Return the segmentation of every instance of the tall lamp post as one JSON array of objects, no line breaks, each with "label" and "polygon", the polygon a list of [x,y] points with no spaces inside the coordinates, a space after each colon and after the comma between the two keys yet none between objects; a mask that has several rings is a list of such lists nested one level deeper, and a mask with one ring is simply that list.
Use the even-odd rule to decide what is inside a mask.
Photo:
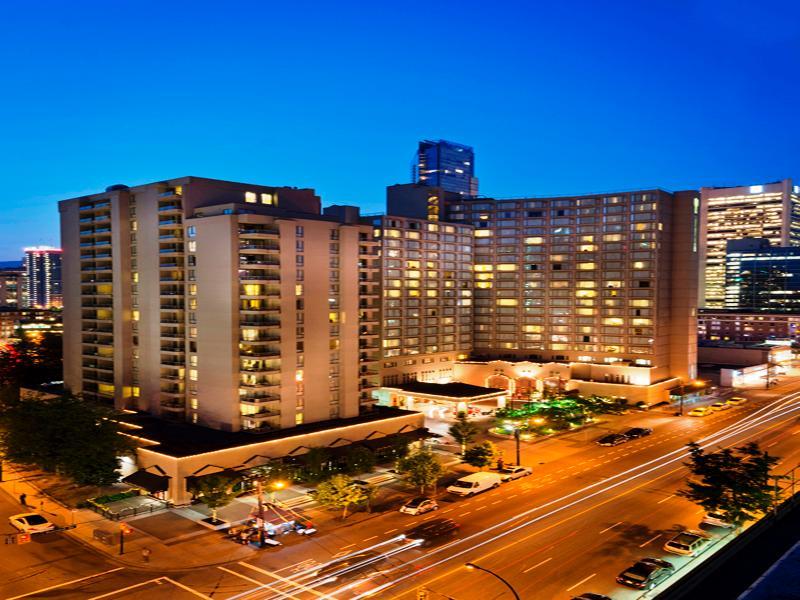
[{"label": "tall lamp post", "polygon": [[520,597],[516,591],[507,580],[502,577],[496,573],[486,568],[480,566],[474,563],[469,562],[464,565],[469,571],[474,569],[478,570],[483,571],[491,575],[503,583],[511,592],[516,600],[520,600]]},{"label": "tall lamp post", "polygon": [[514,435],[516,447],[516,465],[521,465],[520,454],[520,429],[517,424],[514,428]]}]

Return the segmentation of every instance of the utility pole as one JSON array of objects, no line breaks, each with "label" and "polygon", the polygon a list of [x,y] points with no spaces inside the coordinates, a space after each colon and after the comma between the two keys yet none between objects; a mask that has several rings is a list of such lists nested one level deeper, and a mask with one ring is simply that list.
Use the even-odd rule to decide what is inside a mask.
[{"label": "utility pole", "polygon": [[257,522],[258,532],[259,546],[263,547],[265,542],[264,519],[262,493],[263,495],[262,482],[259,478],[256,483],[257,491],[257,497],[258,511]]},{"label": "utility pole", "polygon": [[520,455],[520,429],[517,425],[514,428],[514,435],[516,447],[516,464],[519,465],[521,464]]}]

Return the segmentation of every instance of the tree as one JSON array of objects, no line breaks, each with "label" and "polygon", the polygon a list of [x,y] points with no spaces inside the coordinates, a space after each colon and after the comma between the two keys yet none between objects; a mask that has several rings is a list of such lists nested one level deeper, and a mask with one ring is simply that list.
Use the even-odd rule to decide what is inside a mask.
[{"label": "tree", "polygon": [[443,468],[433,453],[426,449],[421,449],[401,459],[398,463],[398,470],[410,484],[420,488],[420,493],[424,494],[426,487],[435,487],[436,484],[443,471]]},{"label": "tree", "polygon": [[65,396],[44,399],[33,394],[11,400],[0,406],[0,445],[8,460],[65,475],[80,484],[103,486],[119,481],[120,456],[134,454],[135,444],[131,438],[123,435],[119,420],[121,416],[112,409],[77,397]]},{"label": "tree", "polygon": [[465,451],[463,458],[463,462],[481,469],[488,467],[492,462],[497,454],[496,448],[492,443],[488,441],[472,447]]},{"label": "tree", "polygon": [[778,478],[770,476],[770,469],[780,460],[761,451],[757,443],[753,442],[737,448],[727,448],[708,453],[703,450],[698,443],[689,443],[690,462],[684,464],[692,471],[686,489],[680,490],[678,495],[686,498],[701,506],[708,512],[717,512],[723,514],[727,520],[738,527],[748,520],[753,519],[770,508],[773,501],[773,485],[769,482]]},{"label": "tree", "polygon": [[357,445],[353,445],[348,447],[345,453],[345,472],[348,474],[353,474],[369,473],[373,471],[376,463],[376,459],[375,454],[363,446]]},{"label": "tree", "polygon": [[461,454],[463,455],[466,449],[466,445],[473,441],[478,432],[478,428],[468,420],[465,412],[459,412],[456,419],[456,422],[451,425],[448,430],[453,439],[461,446]]},{"label": "tree", "polygon": [[200,478],[194,486],[193,490],[197,496],[211,511],[211,518],[212,522],[217,522],[217,510],[227,505],[235,499],[238,494],[234,490],[234,486],[239,482],[238,478],[228,476],[221,474],[214,474]]},{"label": "tree", "polygon": [[320,447],[311,447],[308,451],[302,458],[304,462],[306,474],[311,481],[320,481],[330,470],[330,453],[326,448]]},{"label": "tree", "polygon": [[315,499],[321,504],[335,508],[343,508],[342,519],[346,519],[349,506],[366,501],[368,497],[367,493],[358,485],[354,485],[352,480],[348,475],[338,474],[333,476],[329,479],[319,484],[316,491]]}]

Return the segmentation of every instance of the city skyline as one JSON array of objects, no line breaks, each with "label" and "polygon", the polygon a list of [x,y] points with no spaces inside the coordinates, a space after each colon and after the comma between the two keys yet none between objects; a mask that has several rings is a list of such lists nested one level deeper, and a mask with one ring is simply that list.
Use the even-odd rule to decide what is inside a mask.
[{"label": "city skyline", "polygon": [[[497,197],[582,194],[660,187],[670,191],[708,186],[730,186],[795,177],[797,125],[788,111],[798,84],[785,74],[796,71],[795,35],[777,22],[791,22],[790,5],[768,17],[768,7],[716,9],[711,2],[669,9],[628,3],[602,9],[511,5],[501,14],[479,5],[428,7],[430,18],[473,33],[480,43],[464,43],[431,87],[405,49],[427,43],[428,31],[412,14],[383,7],[365,11],[353,4],[312,11],[283,7],[271,11],[246,3],[242,12],[220,15],[201,4],[193,14],[182,14],[179,7],[160,7],[158,22],[181,21],[187,27],[170,29],[168,47],[148,11],[122,7],[78,17],[55,3],[41,15],[23,7],[8,8],[2,45],[12,59],[5,73],[9,92],[1,102],[6,114],[14,114],[1,155],[6,185],[0,205],[5,212],[0,228],[0,260],[16,260],[25,245],[58,245],[56,200],[99,191],[116,182],[131,185],[191,175],[315,188],[326,204],[359,204],[368,213],[381,206],[385,185],[408,182],[408,160],[419,139],[445,137],[476,148],[483,194]],[[142,35],[97,54],[91,31],[122,22]],[[285,30],[271,26],[269,44],[248,32],[277,21],[290,25]],[[32,47],[21,38],[34,21],[41,41]],[[52,96],[37,92],[45,86],[60,90],[57,108],[51,111]],[[674,33],[688,27],[700,33],[688,44]],[[213,31],[216,44],[198,43],[195,33]],[[749,142],[770,135],[770,153]],[[749,82],[731,92],[728,87],[733,80]],[[537,23],[536,35],[528,36],[528,23]],[[303,45],[293,35],[302,23]]]}]

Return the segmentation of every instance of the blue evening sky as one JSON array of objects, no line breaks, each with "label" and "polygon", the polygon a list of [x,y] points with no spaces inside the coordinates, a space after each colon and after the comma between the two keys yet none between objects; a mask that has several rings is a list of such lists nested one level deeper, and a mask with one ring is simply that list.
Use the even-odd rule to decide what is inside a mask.
[{"label": "blue evening sky", "polygon": [[326,203],[358,203],[368,212],[382,210],[385,185],[407,181],[417,139],[440,137],[474,145],[482,194],[500,196],[564,194],[658,186],[668,189],[761,182],[799,175],[800,2],[642,1],[372,1],[368,2],[158,1],[6,0],[0,6],[0,260],[16,259],[25,245],[58,243],[57,200],[100,190],[113,183],[137,184],[171,177],[195,175],[258,183],[314,187]]}]

